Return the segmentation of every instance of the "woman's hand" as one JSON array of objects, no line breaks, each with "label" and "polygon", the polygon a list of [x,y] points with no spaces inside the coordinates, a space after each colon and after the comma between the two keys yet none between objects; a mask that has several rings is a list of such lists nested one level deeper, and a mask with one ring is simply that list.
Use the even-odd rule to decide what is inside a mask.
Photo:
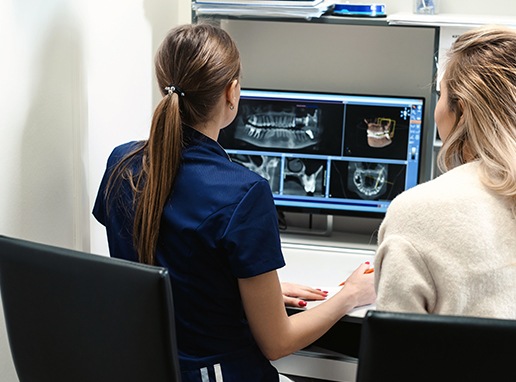
[{"label": "woman's hand", "polygon": [[326,299],[328,292],[313,288],[308,286],[292,283],[286,282],[282,282],[281,285],[284,303],[286,306],[297,307],[306,307],[306,301],[321,300]]},{"label": "woman's hand", "polygon": [[341,285],[344,285],[342,289],[339,293],[345,294],[348,301],[353,301],[353,306],[361,306],[371,304],[375,302],[376,296],[374,285],[374,277],[373,268],[369,268],[369,261],[360,265]]}]

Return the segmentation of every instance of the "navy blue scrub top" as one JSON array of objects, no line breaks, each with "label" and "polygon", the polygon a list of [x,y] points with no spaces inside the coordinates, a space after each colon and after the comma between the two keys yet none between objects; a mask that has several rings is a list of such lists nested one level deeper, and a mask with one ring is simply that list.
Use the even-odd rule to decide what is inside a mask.
[{"label": "navy blue scrub top", "polygon": [[[250,331],[242,305],[237,279],[259,275],[286,265],[281,250],[277,216],[269,184],[266,180],[242,166],[232,162],[217,142],[190,128],[184,128],[185,146],[183,153],[183,161],[172,192],[164,209],[156,254],[157,264],[169,270],[173,290],[180,361],[185,381],[215,381],[215,375],[221,372],[225,381],[278,381],[277,372],[259,351]],[[136,261],[137,257],[132,242],[133,215],[131,187],[125,179],[106,200],[106,186],[112,171],[121,158],[143,143],[131,142],[114,149],[108,160],[107,166],[92,213],[106,228],[111,256]],[[137,155],[130,163],[135,172],[141,164],[141,155]]]}]

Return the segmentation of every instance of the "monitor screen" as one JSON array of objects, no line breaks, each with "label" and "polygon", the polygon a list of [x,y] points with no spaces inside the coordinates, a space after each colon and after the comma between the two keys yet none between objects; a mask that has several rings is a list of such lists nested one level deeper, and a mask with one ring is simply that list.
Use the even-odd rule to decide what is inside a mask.
[{"label": "monitor screen", "polygon": [[273,193],[276,206],[283,210],[334,215],[363,215],[381,217],[395,196],[418,183],[421,157],[420,153],[423,125],[424,98],[376,95],[365,95],[249,89],[242,89],[238,113],[234,121],[220,133],[219,142],[226,150],[232,160],[256,172],[268,180]]}]

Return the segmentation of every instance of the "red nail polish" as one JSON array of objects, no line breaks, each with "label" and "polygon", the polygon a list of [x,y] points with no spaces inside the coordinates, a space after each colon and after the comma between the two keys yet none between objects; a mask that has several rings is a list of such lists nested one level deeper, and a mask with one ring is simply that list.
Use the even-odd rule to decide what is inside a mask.
[{"label": "red nail polish", "polygon": [[301,301],[297,304],[301,307],[304,307],[308,304],[304,301]]},{"label": "red nail polish", "polygon": [[371,263],[368,261],[366,262],[364,263],[368,265]]}]

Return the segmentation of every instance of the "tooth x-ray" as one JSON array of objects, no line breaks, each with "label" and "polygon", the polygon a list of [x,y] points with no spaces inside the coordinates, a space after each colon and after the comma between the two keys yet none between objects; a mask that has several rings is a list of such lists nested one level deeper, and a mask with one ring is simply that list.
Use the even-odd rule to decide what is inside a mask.
[{"label": "tooth x-ray", "polygon": [[301,158],[287,158],[285,161],[284,176],[284,182],[283,193],[289,195],[324,196],[323,181],[323,177],[325,173],[326,161],[305,159]]}]

